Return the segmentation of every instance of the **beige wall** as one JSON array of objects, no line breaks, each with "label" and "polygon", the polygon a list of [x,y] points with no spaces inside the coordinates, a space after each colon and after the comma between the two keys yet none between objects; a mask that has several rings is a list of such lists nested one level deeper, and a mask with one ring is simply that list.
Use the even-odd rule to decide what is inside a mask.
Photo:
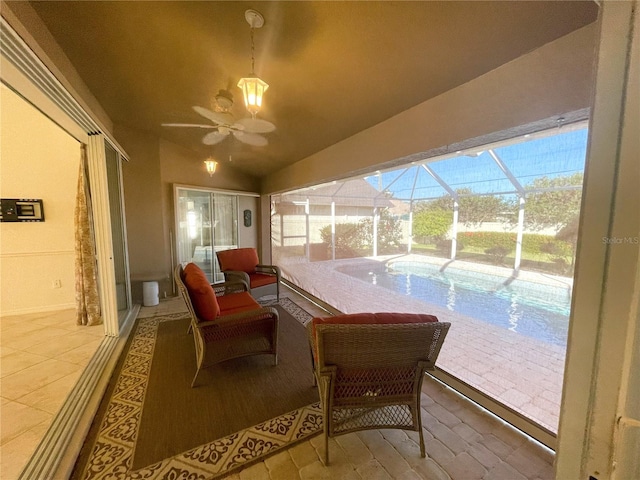
[{"label": "beige wall", "polygon": [[157,280],[166,279],[167,273],[164,262],[164,242],[161,188],[161,180],[159,160],[159,139],[140,131],[116,127],[115,134],[131,160],[122,164],[122,171],[130,271],[132,282],[132,295],[134,303],[142,299],[141,281],[146,280]]},{"label": "beige wall", "polygon": [[[78,142],[8,88],[2,85],[0,91],[0,197],[5,198],[38,198],[43,200],[45,221],[34,223],[0,223],[0,280],[1,286],[0,313],[4,315],[54,310],[74,307],[74,219],[75,195],[80,155],[80,146]],[[61,288],[53,288],[54,280],[60,280]]]},{"label": "beige wall", "polygon": [[205,159],[191,151],[137,129],[116,125],[114,135],[130,157],[130,161],[123,164],[123,180],[133,301],[141,301],[141,281],[154,279],[160,281],[160,294],[172,295],[173,289],[171,272],[174,261],[172,257],[172,243],[175,228],[174,224],[173,183],[178,184],[250,192],[256,192],[259,187],[257,179],[239,173],[226,163],[222,163],[213,177],[207,174],[203,163]]},{"label": "beige wall", "polygon": [[504,65],[459,87],[414,107],[267,177],[262,182],[262,193],[275,193],[367,172],[408,162],[402,158],[439,149],[474,138],[486,136],[559,115],[589,107],[592,84],[592,70],[597,33],[594,25],[590,25]]},{"label": "beige wall", "polygon": [[[259,236],[257,224],[259,212],[258,209],[259,197],[245,196],[239,196],[238,201],[239,216],[238,217],[238,243],[239,247],[252,247],[258,249],[259,242],[258,241]],[[251,213],[251,226],[248,227],[244,225],[244,219],[243,212],[248,209]]]}]

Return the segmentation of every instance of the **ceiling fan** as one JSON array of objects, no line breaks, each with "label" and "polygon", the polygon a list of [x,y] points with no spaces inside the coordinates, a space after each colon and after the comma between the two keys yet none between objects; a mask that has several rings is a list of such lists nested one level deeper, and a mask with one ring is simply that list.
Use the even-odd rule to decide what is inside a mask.
[{"label": "ceiling fan", "polygon": [[260,134],[272,132],[276,128],[274,124],[265,120],[254,118],[246,118],[235,120],[229,110],[233,104],[233,99],[231,93],[226,90],[220,90],[216,97],[216,112],[200,106],[192,106],[193,110],[213,123],[210,124],[165,123],[161,125],[168,127],[187,127],[194,128],[213,129],[213,131],[208,133],[202,138],[202,142],[207,145],[214,145],[222,141],[231,134],[240,141],[246,144],[254,146],[266,146],[268,142],[267,138]]}]

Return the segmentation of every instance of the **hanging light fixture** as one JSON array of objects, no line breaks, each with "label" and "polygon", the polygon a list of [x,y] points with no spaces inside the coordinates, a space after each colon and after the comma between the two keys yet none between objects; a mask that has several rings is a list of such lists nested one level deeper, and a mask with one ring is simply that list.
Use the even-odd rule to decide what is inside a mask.
[{"label": "hanging light fixture", "polygon": [[206,168],[206,169],[210,176],[211,176],[215,173],[217,168],[218,162],[217,162],[211,158],[208,159],[204,161]]},{"label": "hanging light fixture", "polygon": [[264,92],[268,89],[269,85],[255,75],[254,40],[254,29],[261,28],[264,24],[264,19],[260,13],[254,10],[250,9],[245,12],[245,18],[251,28],[251,74],[247,77],[240,79],[237,85],[243,92],[244,101],[247,109],[251,114],[254,119],[261,108],[263,99]]}]

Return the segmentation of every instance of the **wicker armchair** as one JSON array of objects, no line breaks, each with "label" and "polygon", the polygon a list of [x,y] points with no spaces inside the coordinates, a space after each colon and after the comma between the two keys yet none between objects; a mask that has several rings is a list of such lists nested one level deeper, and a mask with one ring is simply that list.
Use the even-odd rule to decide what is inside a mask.
[{"label": "wicker armchair", "polygon": [[272,354],[277,365],[278,311],[271,307],[261,307],[247,291],[247,286],[242,282],[228,282],[210,285],[203,272],[192,263],[186,267],[189,278],[185,278],[185,271],[180,264],[174,269],[174,280],[191,316],[191,326],[194,336],[197,369],[191,385],[193,388],[201,370],[227,360],[244,356],[263,354]]},{"label": "wicker armchair", "polygon": [[425,457],[425,451],[420,410],[421,388],[426,369],[432,371],[450,325],[430,315],[386,313],[343,315],[327,318],[316,318],[307,325],[314,362],[314,370],[319,390],[324,419],[325,464],[329,464],[328,439],[335,436],[364,429],[397,428],[419,432],[421,457]]},{"label": "wicker armchair", "polygon": [[216,252],[217,257],[220,268],[224,275],[226,281],[235,281],[239,280],[248,283],[251,294],[257,299],[265,295],[271,294],[275,294],[279,302],[279,287],[281,279],[281,272],[279,267],[272,265],[267,265],[259,264],[259,260],[257,252],[255,248],[239,248],[220,251]]}]

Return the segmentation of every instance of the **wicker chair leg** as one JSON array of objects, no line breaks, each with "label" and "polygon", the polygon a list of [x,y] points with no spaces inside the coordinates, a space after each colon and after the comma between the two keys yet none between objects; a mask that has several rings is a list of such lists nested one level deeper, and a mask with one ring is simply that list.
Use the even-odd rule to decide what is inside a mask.
[{"label": "wicker chair leg", "polygon": [[324,464],[325,466],[329,466],[329,439],[328,434],[326,429],[325,427],[324,440]]},{"label": "wicker chair leg", "polygon": [[273,361],[274,366],[277,366],[278,364],[278,355],[276,352],[274,355],[274,363]]},{"label": "wicker chair leg", "polygon": [[[330,409],[328,406],[328,398],[322,398],[321,394],[321,401],[323,413],[323,424],[324,446],[324,465],[329,467],[329,433],[330,429],[329,422],[330,415],[332,414]],[[322,381],[325,388],[325,393],[328,386],[328,384],[325,378],[319,380]]]},{"label": "wicker chair leg", "polygon": [[421,457],[425,459],[426,455],[424,440],[422,424],[421,411],[420,402],[418,398],[416,412],[417,410],[417,424],[419,436],[420,448]]}]

